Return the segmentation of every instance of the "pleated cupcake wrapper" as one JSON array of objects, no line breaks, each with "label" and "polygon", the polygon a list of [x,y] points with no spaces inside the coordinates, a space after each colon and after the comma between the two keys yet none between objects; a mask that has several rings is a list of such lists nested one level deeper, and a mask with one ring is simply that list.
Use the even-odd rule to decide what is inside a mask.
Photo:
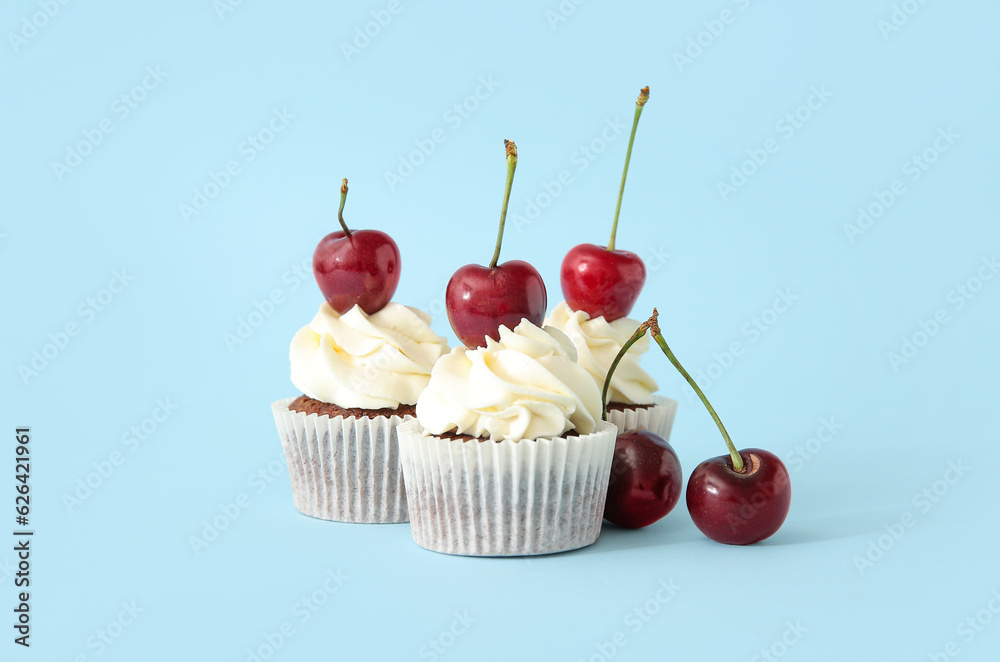
[{"label": "pleated cupcake wrapper", "polygon": [[656,395],[654,399],[654,406],[646,408],[608,411],[608,420],[617,426],[620,431],[638,429],[650,431],[669,441],[678,405],[678,401]]},{"label": "pleated cupcake wrapper", "polygon": [[596,432],[577,437],[498,442],[455,440],[426,435],[417,420],[409,420],[397,429],[414,541],[422,547],[444,553],[475,556],[506,556],[546,554],[584,547],[595,542],[600,533],[617,430],[613,424],[599,422]]},{"label": "pleated cupcake wrapper", "polygon": [[342,522],[367,523],[396,523],[408,521],[407,504],[399,462],[399,448],[396,429],[404,421],[413,417],[330,417],[291,411],[287,406],[295,399],[287,398],[273,403],[272,408],[289,470],[294,506],[302,513],[317,518]]}]

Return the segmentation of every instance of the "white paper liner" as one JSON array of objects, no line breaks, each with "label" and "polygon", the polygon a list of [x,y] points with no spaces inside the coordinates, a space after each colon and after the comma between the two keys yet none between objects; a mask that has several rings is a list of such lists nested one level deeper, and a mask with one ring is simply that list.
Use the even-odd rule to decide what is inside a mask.
[{"label": "white paper liner", "polygon": [[327,520],[358,523],[396,523],[409,521],[402,473],[399,464],[399,447],[396,433],[397,425],[413,417],[331,417],[292,411],[287,407],[295,398],[287,398],[273,403],[272,408],[288,466],[295,508],[306,515]]},{"label": "white paper liner", "polygon": [[645,408],[608,411],[608,420],[617,426],[620,431],[624,431],[636,429],[647,430],[661,436],[664,440],[669,441],[678,405],[678,401],[658,395],[654,395],[654,406]]},{"label": "white paper liner", "polygon": [[455,440],[425,435],[418,421],[410,420],[397,428],[414,541],[420,546],[437,552],[475,556],[507,556],[547,554],[575,549],[595,543],[600,533],[617,431],[614,425],[600,421],[595,433],[564,438],[496,442]]}]

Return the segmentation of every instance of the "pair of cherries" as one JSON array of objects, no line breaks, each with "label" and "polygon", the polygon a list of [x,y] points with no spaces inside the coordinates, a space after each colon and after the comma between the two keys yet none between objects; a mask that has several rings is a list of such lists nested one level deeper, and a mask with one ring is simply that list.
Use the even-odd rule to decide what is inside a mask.
[{"label": "pair of cherries", "polygon": [[[603,398],[605,403],[613,374],[620,360],[636,341],[649,331],[667,358],[696,392],[716,423],[730,453],[700,463],[688,481],[686,500],[688,511],[696,525],[707,537],[721,543],[742,545],[755,543],[770,537],[780,528],[789,511],[791,495],[789,474],[783,462],[771,452],[754,448],[738,451],[719,417],[696,382],[681,365],[664,339],[658,325],[658,313],[654,307],[652,316],[642,324],[624,345],[610,367],[604,386]],[[683,477],[679,459],[670,444],[659,435],[646,430],[631,430],[620,433],[617,439],[604,517],[612,522],[628,529],[645,527],[666,516],[679,501]]]},{"label": "pair of cherries", "polygon": [[[659,332],[655,315],[640,326],[616,359],[605,382],[605,399],[611,375],[623,355],[646,330],[652,331],[654,338],[702,399],[716,421],[731,453],[702,463],[688,482],[687,505],[696,525],[712,540],[732,544],[749,544],[771,536],[780,526],[788,512],[790,497],[787,469],[775,455],[758,449],[737,451],[704,394],[673,356]],[[462,343],[471,348],[485,345],[487,336],[499,340],[499,326],[515,327],[523,318],[541,327],[547,306],[547,292],[540,272],[524,260],[499,261],[508,204],[517,163],[517,148],[513,141],[505,140],[507,175],[496,246],[489,266],[470,264],[457,269],[446,289],[446,307],[451,326]],[[349,230],[343,216],[348,184],[344,179],[338,216],[342,230],[327,235],[318,245],[313,257],[314,276],[329,305],[340,314],[357,305],[371,315],[390,302],[400,278],[400,253],[390,236],[378,230]],[[571,309],[584,311],[592,318],[602,316],[609,322],[629,315],[646,280],[646,268],[637,254],[615,248],[617,225],[638,122],[650,92],[646,86],[638,98],[608,247],[582,243],[569,251],[563,261],[559,275],[564,296]],[[632,528],[647,526],[669,513],[679,500],[682,479],[679,461],[670,444],[652,432],[631,430],[618,435],[604,517],[613,523]]]}]

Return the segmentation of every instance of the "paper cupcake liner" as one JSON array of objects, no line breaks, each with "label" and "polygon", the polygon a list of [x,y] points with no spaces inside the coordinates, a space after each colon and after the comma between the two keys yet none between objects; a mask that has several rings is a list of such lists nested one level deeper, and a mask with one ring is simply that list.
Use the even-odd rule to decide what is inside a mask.
[{"label": "paper cupcake liner", "polygon": [[420,546],[437,552],[475,556],[507,556],[547,554],[575,549],[595,543],[600,533],[617,431],[614,425],[599,421],[596,432],[580,436],[517,441],[463,441],[425,435],[418,421],[412,420],[398,426],[401,457],[414,540]]},{"label": "paper cupcake liner", "polygon": [[396,432],[398,424],[413,417],[331,417],[292,411],[287,407],[295,398],[287,398],[273,403],[272,408],[288,466],[295,508],[306,515],[332,521],[360,523],[396,523],[409,521],[402,473],[399,464],[399,447]]},{"label": "paper cupcake liner", "polygon": [[678,405],[678,401],[657,395],[654,398],[654,406],[645,408],[608,411],[608,420],[617,426],[620,431],[624,431],[636,429],[647,430],[661,436],[664,440],[669,441]]}]

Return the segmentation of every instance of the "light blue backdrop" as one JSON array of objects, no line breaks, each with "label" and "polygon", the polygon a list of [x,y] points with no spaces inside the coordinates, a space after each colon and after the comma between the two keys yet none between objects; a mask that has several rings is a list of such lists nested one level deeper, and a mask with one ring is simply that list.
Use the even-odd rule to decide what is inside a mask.
[{"label": "light blue backdrop", "polygon": [[[0,534],[14,529],[13,428],[32,427],[32,648],[16,646],[6,620],[3,660],[249,660],[248,649],[276,659],[695,660],[992,659],[1000,643],[995,476],[1000,231],[997,226],[999,5],[987,1],[685,2],[515,1],[502,3],[189,1],[152,3],[13,0],[0,10],[3,150],[0,250],[3,333]],[[395,299],[433,312],[435,329],[452,337],[443,309],[444,284],[459,265],[490,259],[504,179],[503,137],[517,140],[520,158],[503,256],[537,264],[556,304],[559,260],[575,243],[607,241],[635,95],[647,83],[652,89],[635,148],[617,244],[643,256],[651,272],[635,316],[659,306],[666,337],[691,371],[703,371],[709,394],[739,445],[770,448],[787,460],[795,487],[791,515],[774,539],[747,549],[712,544],[696,530],[683,507],[645,531],[606,530],[597,544],[583,551],[537,559],[478,560],[436,555],[416,547],[406,526],[350,526],[311,520],[295,512],[268,403],[291,394],[287,344],[321,302],[307,262],[318,239],[334,228],[339,179],[351,179],[350,222],[389,231],[402,249],[403,277]],[[661,356],[649,354],[644,364],[681,404],[672,440],[687,472],[724,449],[711,421]],[[0,546],[0,608],[13,618],[13,538]],[[206,547],[191,544],[213,519],[227,525]]]}]

